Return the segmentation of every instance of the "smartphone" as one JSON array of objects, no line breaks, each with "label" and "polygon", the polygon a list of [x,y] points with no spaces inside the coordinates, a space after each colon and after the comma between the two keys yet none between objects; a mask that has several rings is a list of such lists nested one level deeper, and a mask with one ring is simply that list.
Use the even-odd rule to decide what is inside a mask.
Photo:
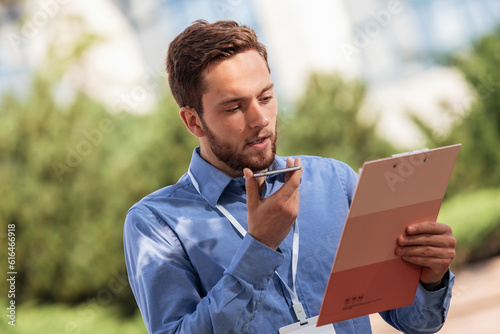
[{"label": "smartphone", "polygon": [[301,166],[293,166],[295,167],[290,167],[286,168],[263,172],[254,174],[255,179],[256,178],[261,177],[265,177],[271,175],[282,173],[285,173],[293,171],[300,170],[301,168]]}]

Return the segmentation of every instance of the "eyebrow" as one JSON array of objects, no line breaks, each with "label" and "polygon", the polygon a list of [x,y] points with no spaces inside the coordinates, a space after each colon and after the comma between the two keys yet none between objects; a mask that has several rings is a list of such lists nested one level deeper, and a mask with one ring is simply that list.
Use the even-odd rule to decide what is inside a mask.
[{"label": "eyebrow", "polygon": [[[233,103],[238,102],[245,99],[244,97],[234,97],[236,98],[232,98],[225,100],[221,101],[216,105],[221,106]],[[259,96],[266,92],[267,91],[271,90],[274,86],[274,83],[270,83],[270,84],[263,88],[259,94]]]}]

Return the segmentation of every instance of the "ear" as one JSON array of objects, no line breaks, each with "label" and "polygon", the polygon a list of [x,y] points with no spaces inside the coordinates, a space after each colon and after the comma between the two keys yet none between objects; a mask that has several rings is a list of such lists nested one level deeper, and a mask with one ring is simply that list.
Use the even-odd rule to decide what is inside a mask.
[{"label": "ear", "polygon": [[195,109],[188,107],[182,107],[179,112],[179,114],[187,129],[194,135],[199,138],[204,136],[205,135],[203,129],[199,116]]}]

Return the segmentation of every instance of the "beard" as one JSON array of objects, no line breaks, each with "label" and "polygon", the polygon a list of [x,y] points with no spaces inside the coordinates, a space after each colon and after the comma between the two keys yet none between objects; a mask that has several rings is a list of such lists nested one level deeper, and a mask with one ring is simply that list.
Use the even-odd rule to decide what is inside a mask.
[{"label": "beard", "polygon": [[238,172],[243,171],[244,168],[248,168],[255,173],[269,168],[274,161],[276,152],[277,130],[276,132],[277,124],[274,130],[274,134],[269,138],[271,142],[271,152],[267,149],[250,156],[237,148],[236,146],[230,142],[226,142],[217,137],[206,124],[202,118],[200,118],[207,140],[211,150],[217,158],[233,170]]}]

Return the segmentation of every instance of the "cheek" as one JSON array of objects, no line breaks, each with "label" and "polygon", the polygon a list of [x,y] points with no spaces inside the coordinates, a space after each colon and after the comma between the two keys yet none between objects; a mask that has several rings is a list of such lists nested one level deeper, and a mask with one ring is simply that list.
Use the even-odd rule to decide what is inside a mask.
[{"label": "cheek", "polygon": [[219,120],[215,125],[214,123],[215,134],[219,136],[224,138],[224,140],[232,142],[240,136],[244,134],[245,130],[245,124],[242,116],[240,117],[231,117],[227,119],[223,120]]},{"label": "cheek", "polygon": [[268,108],[268,114],[271,119],[275,121],[277,116],[278,110],[278,104],[276,98],[274,98],[270,104],[269,103],[267,110]]},{"label": "cheek", "polygon": [[270,126],[273,127],[276,125],[277,121],[277,113],[278,115],[277,103],[275,103],[275,105],[270,107],[269,112],[268,110],[268,115],[270,122]]}]

